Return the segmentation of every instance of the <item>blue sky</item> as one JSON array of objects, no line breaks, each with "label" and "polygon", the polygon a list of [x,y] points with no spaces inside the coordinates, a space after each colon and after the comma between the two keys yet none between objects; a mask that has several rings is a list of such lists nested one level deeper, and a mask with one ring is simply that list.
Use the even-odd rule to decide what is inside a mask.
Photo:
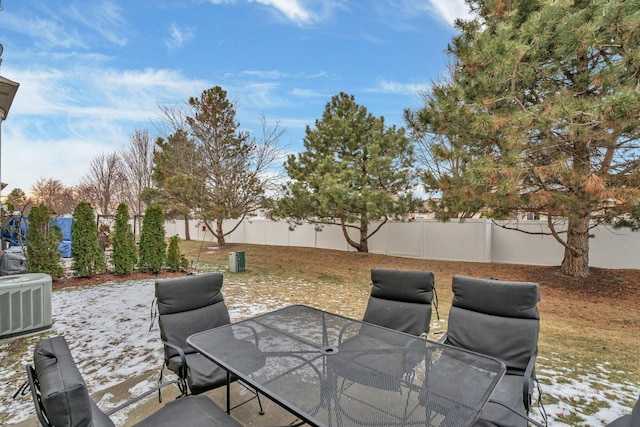
[{"label": "blue sky", "polygon": [[237,105],[237,117],[242,127],[258,135],[261,115],[273,126],[276,122],[287,131],[281,141],[289,152],[300,152],[306,125],[313,126],[332,97],[342,91],[351,94],[375,116],[384,116],[388,125],[404,126],[402,110],[421,106],[419,92],[428,88],[431,81],[445,75],[448,59],[444,50],[454,34],[453,19],[468,16],[464,0],[43,0],[0,0],[0,42],[4,47],[0,75],[21,84],[6,121],[2,123],[1,181],[9,184],[3,195],[18,187],[28,192],[38,178],[54,178],[71,187],[88,173],[91,160],[100,153],[111,153],[127,146],[134,129],[147,129],[154,139],[160,133],[154,124],[160,117],[159,105],[177,105],[215,85],[220,85]]}]

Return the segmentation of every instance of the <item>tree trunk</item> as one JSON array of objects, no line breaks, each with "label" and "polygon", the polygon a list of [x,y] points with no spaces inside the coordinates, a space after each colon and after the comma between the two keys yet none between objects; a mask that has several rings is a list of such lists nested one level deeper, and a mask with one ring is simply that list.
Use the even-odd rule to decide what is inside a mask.
[{"label": "tree trunk", "polygon": [[189,216],[188,212],[184,214],[185,230],[185,239],[186,241],[190,241],[191,240],[190,235]]},{"label": "tree trunk", "polygon": [[575,277],[589,277],[589,230],[590,218],[588,215],[577,218],[570,218],[567,233],[567,245],[565,248],[565,252],[560,271],[564,274]]},{"label": "tree trunk", "polygon": [[217,239],[217,241],[218,247],[222,247],[226,246],[226,244],[223,231],[223,220],[221,219],[216,219],[216,233],[214,233]]},{"label": "tree trunk", "polygon": [[368,222],[365,221],[367,220],[361,220],[360,233],[360,242],[358,250],[359,252],[363,252],[368,253]]}]

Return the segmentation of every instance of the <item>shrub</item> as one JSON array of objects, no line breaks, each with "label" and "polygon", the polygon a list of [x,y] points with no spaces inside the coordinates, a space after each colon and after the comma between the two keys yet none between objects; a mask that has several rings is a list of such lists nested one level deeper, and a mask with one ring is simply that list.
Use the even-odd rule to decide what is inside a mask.
[{"label": "shrub", "polygon": [[123,275],[133,272],[137,259],[137,249],[134,235],[129,224],[129,214],[128,207],[125,203],[121,203],[118,207],[116,212],[113,237],[111,241],[113,249],[112,256],[112,261],[115,273]]},{"label": "shrub", "polygon": [[166,248],[164,224],[164,215],[161,207],[157,205],[151,205],[146,210],[142,221],[139,256],[139,265],[141,270],[150,272],[154,274],[159,273],[164,263],[166,255]]},{"label": "shrub", "polygon": [[95,219],[93,208],[88,202],[81,202],[75,207],[73,215],[74,221],[72,227],[72,268],[75,277],[92,277],[96,272],[105,272],[106,266],[103,252],[100,250],[98,236],[98,228]]},{"label": "shrub", "polygon": [[179,242],[180,240],[178,235],[175,235],[170,238],[167,254],[167,258],[166,263],[169,270],[173,272],[179,271],[183,266],[183,262],[184,256],[180,255],[179,246]]},{"label": "shrub", "polygon": [[32,273],[45,273],[55,277],[61,277],[64,272],[61,262],[61,255],[59,249],[59,244],[62,239],[62,234],[58,226],[50,226],[51,212],[47,206],[43,205],[32,207],[30,214],[29,221],[27,248],[27,259],[28,271]]}]

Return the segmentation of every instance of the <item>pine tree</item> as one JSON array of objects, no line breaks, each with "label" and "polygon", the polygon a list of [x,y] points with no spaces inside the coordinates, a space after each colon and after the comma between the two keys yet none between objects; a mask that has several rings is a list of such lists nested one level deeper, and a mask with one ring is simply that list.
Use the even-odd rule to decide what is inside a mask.
[{"label": "pine tree", "polygon": [[638,158],[640,135],[640,92],[638,88],[640,40],[640,4],[636,1],[615,0],[605,1],[585,0],[573,1],[525,0],[499,1],[466,0],[475,14],[475,19],[455,23],[460,32],[448,47],[453,62],[448,80],[434,83],[430,92],[424,94],[425,104],[420,111],[406,115],[417,134],[446,138],[454,149],[449,160],[464,159],[464,173],[440,180],[430,180],[429,185],[445,192],[443,211],[455,212],[467,206],[483,206],[487,216],[513,218],[526,212],[546,218],[549,230],[537,234],[550,234],[565,248],[560,272],[571,276],[586,277],[589,273],[589,245],[591,228],[640,211],[640,165]]},{"label": "pine tree", "polygon": [[[354,97],[345,93],[341,93],[332,98],[326,107],[321,119],[315,121],[316,129],[307,128],[304,140],[305,151],[296,156],[290,155],[285,167],[291,179],[285,188],[286,195],[278,203],[277,215],[319,223],[340,225],[348,244],[360,252],[368,252],[368,240],[391,218],[403,218],[420,206],[412,193],[413,186],[411,170],[413,151],[409,140],[404,134],[404,130],[385,126],[384,117],[375,117],[355,102]],[[373,230],[368,230],[371,221],[381,221]],[[349,233],[350,228],[358,233],[357,239],[352,239]]]},{"label": "pine tree", "polygon": [[156,274],[160,272],[164,264],[166,255],[166,248],[164,224],[164,217],[161,206],[156,205],[151,205],[146,209],[142,224],[140,243],[139,260],[139,266],[141,270],[150,272]]},{"label": "pine tree", "polygon": [[90,277],[97,273],[106,271],[106,264],[103,253],[99,248],[98,230],[93,209],[90,203],[86,202],[80,202],[76,207],[73,215],[74,221],[72,227],[72,269],[75,276],[82,277]]},{"label": "pine tree", "polygon": [[62,234],[59,228],[54,226],[50,226],[51,212],[47,206],[43,205],[39,205],[32,208],[29,216],[27,240],[27,257],[28,271],[32,273],[45,273],[55,277],[60,277],[65,273],[61,264],[61,255],[59,249],[59,244],[62,239]]},{"label": "pine tree", "polygon": [[167,254],[167,258],[166,263],[170,271],[174,272],[179,271],[182,266],[182,257],[179,250],[179,242],[180,240],[178,235],[175,235],[170,238]]},{"label": "pine tree", "polygon": [[125,203],[121,203],[117,208],[115,220],[114,233],[112,240],[113,253],[112,254],[112,261],[115,273],[122,275],[132,273],[137,261],[137,249],[134,235],[129,224],[129,212],[128,207]]},{"label": "pine tree", "polygon": [[[227,97],[227,93],[219,85],[202,92],[201,96],[188,98],[188,110],[182,115],[168,109],[164,110],[170,126],[182,125],[166,141],[160,138],[157,142],[158,151],[154,155],[154,180],[160,191],[146,194],[186,218],[193,214],[201,218],[216,239],[219,247],[225,246],[225,237],[233,232],[247,215],[261,208],[267,189],[275,183],[276,175],[270,173],[275,162],[280,160],[279,139],[285,132],[277,126],[270,128],[262,118],[262,135],[257,137],[242,129],[236,118],[236,106]],[[228,220],[235,220],[235,224],[227,228]]]}]

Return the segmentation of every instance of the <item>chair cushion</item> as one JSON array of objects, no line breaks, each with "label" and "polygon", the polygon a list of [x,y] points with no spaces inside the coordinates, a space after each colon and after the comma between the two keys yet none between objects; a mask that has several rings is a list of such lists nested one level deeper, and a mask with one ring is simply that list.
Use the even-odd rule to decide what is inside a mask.
[{"label": "chair cushion", "polygon": [[605,427],[630,427],[632,426],[631,421],[631,415],[625,415],[623,416],[618,418],[612,422],[606,425],[608,426]]},{"label": "chair cushion", "polygon": [[[182,312],[178,312],[161,314],[158,321],[162,340],[166,341],[181,348],[187,354],[196,352],[197,351],[187,344],[186,339],[193,334],[230,323],[230,318],[228,310],[223,300],[216,303]],[[165,346],[166,358],[170,358],[178,354],[175,350]]]},{"label": "chair cushion", "polygon": [[625,415],[615,420],[607,425],[607,427],[631,427],[640,426],[640,396],[634,406],[630,415]]},{"label": "chair cushion", "polygon": [[[500,381],[490,396],[490,400],[499,401],[516,410],[523,415],[527,414],[524,406],[522,397],[523,389],[523,376],[511,375],[506,374]],[[497,404],[489,402],[482,411],[477,425],[486,426],[488,422],[500,427],[527,427],[527,422],[525,418],[520,417],[509,410]]]},{"label": "chair cushion", "polygon": [[224,300],[220,291],[223,283],[223,275],[219,273],[208,273],[206,274],[194,275],[170,279],[156,281],[155,286],[155,295],[158,300],[158,311],[161,315],[192,310],[210,305]]},{"label": "chair cushion", "polygon": [[474,311],[500,316],[535,319],[539,319],[537,304],[540,300],[539,284],[530,282],[512,282],[455,275],[452,282],[454,295],[452,306],[463,308]]},{"label": "chair cushion", "polygon": [[[219,273],[210,273],[156,281],[155,286],[155,293],[157,300],[158,311],[160,315],[159,324],[162,339],[183,349],[186,354],[197,352],[186,343],[186,339],[192,334],[230,323],[230,318],[221,290],[223,279],[223,275]],[[165,345],[165,360],[171,359],[179,353]]]},{"label": "chair cushion", "polygon": [[458,347],[497,358],[503,361],[507,367],[508,373],[518,373],[523,376],[531,357],[537,352],[537,345],[539,330],[539,321],[535,319],[527,319],[503,317],[480,313],[457,307],[452,306],[449,315],[446,343]]},{"label": "chair cushion", "polygon": [[173,427],[178,426],[201,427],[218,426],[241,427],[240,423],[234,419],[207,397],[202,395],[183,397],[168,403],[162,408],[135,425],[135,427]]},{"label": "chair cushion", "polygon": [[100,411],[90,397],[87,390],[86,385],[73,359],[68,346],[64,337],[60,336],[42,340],[36,344],[34,352],[34,364],[40,387],[42,403],[49,421],[57,427],[72,426],[110,426],[114,425],[108,417]]},{"label": "chair cushion", "polygon": [[432,272],[428,271],[417,271],[386,269],[379,269],[371,269],[371,277],[372,283],[371,296],[376,298],[407,302],[427,304],[431,304],[433,296],[434,276]]},{"label": "chair cushion", "polygon": [[363,317],[363,321],[396,330],[416,335],[428,333],[432,311],[431,304],[433,296],[434,276],[431,271],[416,271],[385,269],[371,269],[371,275],[372,285],[371,294]]},{"label": "chair cushion", "polygon": [[[200,354],[198,353],[191,353],[186,355],[187,364],[189,368],[188,384],[190,389],[193,394],[197,394],[226,385],[227,379],[226,371]],[[169,369],[177,373],[180,365],[180,358],[177,356],[169,359],[167,366]],[[231,380],[235,381],[238,377],[232,376]]]},{"label": "chair cushion", "polygon": [[418,336],[424,333],[428,333],[429,329],[432,312],[431,305],[426,305],[422,303],[417,303],[403,302],[372,297],[370,297],[363,317],[363,321]]}]

